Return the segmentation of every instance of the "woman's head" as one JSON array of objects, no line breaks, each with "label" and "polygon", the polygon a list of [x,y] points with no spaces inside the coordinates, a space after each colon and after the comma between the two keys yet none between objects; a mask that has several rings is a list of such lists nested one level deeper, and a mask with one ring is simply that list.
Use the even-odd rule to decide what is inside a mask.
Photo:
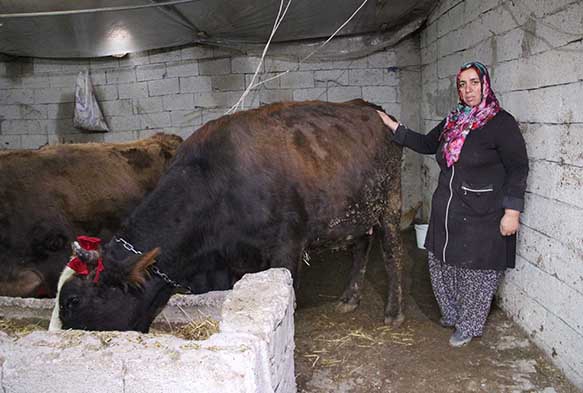
[{"label": "woman's head", "polygon": [[488,97],[493,94],[490,88],[490,80],[488,72],[486,68],[482,63],[476,62],[471,62],[463,65],[457,75],[457,86],[459,99],[462,104],[470,107],[474,107],[480,104],[484,98]]}]

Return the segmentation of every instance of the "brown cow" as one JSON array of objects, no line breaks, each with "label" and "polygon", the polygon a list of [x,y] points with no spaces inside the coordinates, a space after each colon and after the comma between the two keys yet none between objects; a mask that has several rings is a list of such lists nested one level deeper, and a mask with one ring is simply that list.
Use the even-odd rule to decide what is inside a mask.
[{"label": "brown cow", "polygon": [[368,255],[373,238],[380,240],[389,276],[389,289],[385,314],[385,323],[401,324],[404,317],[402,306],[402,245],[399,231],[400,211],[400,176],[401,148],[391,142],[390,131],[383,125],[374,108],[361,102],[340,103],[311,102],[275,104],[223,117],[206,124],[184,142],[158,185],[131,214],[126,224],[103,248],[103,270],[98,278],[92,275],[64,278],[58,302],[62,327],[96,330],[130,330],[147,331],[153,319],[179,285],[195,293],[227,288],[243,274],[273,267],[285,267],[291,271],[297,289],[303,253],[325,248],[350,247],[353,254],[353,266],[349,284],[340,300],[340,310],[349,311],[358,305]]},{"label": "brown cow", "polygon": [[145,194],[153,189],[182,140],[179,136],[158,134],[150,138],[130,143],[108,144],[91,143],[49,146],[37,150],[5,151],[0,153],[0,296],[55,296],[59,275],[70,254],[70,243],[77,234],[88,234],[108,238],[119,229],[121,220],[141,201]]}]

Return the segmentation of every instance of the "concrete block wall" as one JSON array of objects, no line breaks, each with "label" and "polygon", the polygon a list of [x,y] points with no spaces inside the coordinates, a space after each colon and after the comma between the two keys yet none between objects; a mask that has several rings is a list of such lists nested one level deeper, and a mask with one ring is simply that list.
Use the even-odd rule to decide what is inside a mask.
[{"label": "concrete block wall", "polygon": [[[93,141],[113,142],[139,139],[161,131],[186,137],[203,124],[224,114],[239,98],[251,81],[260,59],[256,57],[247,57],[210,47],[191,46],[130,54],[122,58],[76,59],[0,58],[0,149],[36,148],[45,144]],[[298,101],[315,99],[337,102],[360,98],[383,106],[388,112],[404,119],[413,126],[418,124],[419,74],[419,60],[418,37],[413,37],[402,42],[394,48],[355,60],[324,62],[299,63],[292,47],[287,58],[266,58],[255,83],[268,79],[287,71],[285,75],[263,84],[246,96],[242,110],[277,101]],[[80,70],[88,70],[99,102],[111,132],[105,133],[86,133],[73,128],[72,123],[75,82]],[[418,176],[404,176],[404,206],[412,206],[420,200],[420,184]],[[418,173],[420,158],[407,153],[404,164],[405,173]]]},{"label": "concrete block wall", "polygon": [[[454,77],[459,67],[466,61],[479,60],[490,67],[493,87],[503,107],[517,118],[526,141],[530,164],[525,213],[521,216],[522,226],[519,236],[517,268],[508,271],[498,296],[498,303],[531,337],[577,386],[583,387],[583,198],[583,60],[583,2],[570,0],[531,1],[525,0],[441,0],[432,12],[420,36],[422,92],[421,109],[423,128],[428,131],[452,109],[457,100]],[[424,208],[428,207],[436,182],[438,170],[433,158],[427,156],[423,163]]]},{"label": "concrete block wall", "polygon": [[[0,384],[2,391],[7,393],[90,392],[182,392],[295,393],[296,389],[294,369],[294,330],[293,317],[295,301],[290,272],[285,269],[271,269],[263,272],[245,275],[225,296],[219,293],[174,298],[166,308],[166,318],[172,322],[184,319],[185,312],[195,320],[199,312],[219,313],[220,331],[204,341],[185,340],[166,334],[142,334],[134,332],[88,332],[84,331],[34,332],[17,340],[0,331]],[[28,316],[35,309],[37,317],[50,315],[53,301],[37,299],[19,299],[20,310],[16,309],[14,299],[0,297],[0,314],[4,317]],[[270,293],[269,297],[256,295]]]}]

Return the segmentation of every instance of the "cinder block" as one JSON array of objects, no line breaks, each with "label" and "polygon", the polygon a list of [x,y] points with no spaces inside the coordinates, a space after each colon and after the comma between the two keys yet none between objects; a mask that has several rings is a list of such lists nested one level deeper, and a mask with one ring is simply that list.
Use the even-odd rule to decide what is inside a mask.
[{"label": "cinder block", "polygon": [[202,112],[202,123],[204,124],[208,122],[219,118],[225,115],[226,111],[230,108],[220,108],[216,109],[204,109]]},{"label": "cinder block", "polygon": [[182,60],[182,55],[181,57],[182,49],[180,48],[172,48],[170,49],[158,49],[149,51],[149,61],[151,64],[158,63],[163,63],[174,62]]},{"label": "cinder block", "polygon": [[31,88],[46,88],[50,87],[50,78],[45,74],[34,74],[32,75],[27,75],[23,76],[20,80],[20,86],[16,87]]},{"label": "cinder block", "polygon": [[62,103],[58,104],[47,104],[47,117],[52,120],[57,119],[72,119],[74,112],[74,103]]},{"label": "cinder block", "polygon": [[1,105],[0,108],[0,119],[5,120],[13,120],[20,119],[21,115],[20,109],[21,105]]},{"label": "cinder block", "polygon": [[522,43],[524,42],[526,33],[520,28],[516,28],[506,33],[496,36],[496,58],[498,63],[497,66],[503,64],[507,61],[517,59],[522,55],[523,49]]},{"label": "cinder block", "polygon": [[259,100],[259,105],[271,103],[287,101],[291,101],[293,96],[293,89],[263,89],[256,93]]},{"label": "cinder block", "polygon": [[167,77],[171,78],[176,77],[181,77],[194,76],[198,75],[198,62],[191,60],[187,61],[184,61],[172,63],[167,63],[166,66],[167,73]]},{"label": "cinder block", "polygon": [[327,88],[311,88],[309,89],[294,89],[292,99],[295,101],[316,100],[320,100],[327,101]]},{"label": "cinder block", "polygon": [[229,58],[220,58],[222,59],[202,60],[199,61],[199,75],[223,75],[231,73],[231,62]]},{"label": "cinder block", "polygon": [[133,107],[131,99],[119,99],[121,100],[109,101],[103,101],[99,103],[104,116],[124,116],[133,114]]},{"label": "cinder block", "polygon": [[381,87],[373,86],[369,86],[367,87],[362,87],[362,98],[365,100],[376,103],[381,103],[398,102],[398,95],[396,87],[386,86],[379,86]]},{"label": "cinder block", "polygon": [[37,135],[21,135],[21,144],[23,149],[37,149],[42,146],[48,144],[48,138],[47,134]]},{"label": "cinder block", "polygon": [[[138,131],[117,131],[113,132],[103,133],[103,142],[110,143],[115,143],[135,141],[138,136]],[[138,123],[139,125],[139,120]]]},{"label": "cinder block", "polygon": [[358,98],[368,99],[363,97],[363,88],[359,87],[351,86],[346,87],[332,87],[328,88],[328,101],[333,102],[342,102],[347,101]]},{"label": "cinder block", "polygon": [[136,73],[134,68],[121,68],[119,69],[106,71],[106,79],[108,84],[130,83],[136,81]]},{"label": "cinder block", "polygon": [[181,56],[182,60],[191,60],[206,59],[211,58],[214,56],[212,47],[210,47],[199,45],[195,45],[190,47],[184,48],[181,49]]},{"label": "cinder block", "polygon": [[213,92],[209,93],[194,93],[194,102],[195,106],[206,108],[218,108],[216,107],[228,108],[235,104],[239,99],[242,93],[238,92]]},{"label": "cinder block", "polygon": [[463,25],[468,20],[464,18],[464,2],[459,2],[453,6],[437,20],[437,34],[440,38],[445,35],[449,32],[457,29]]},{"label": "cinder block", "polygon": [[[204,299],[218,292],[197,296],[184,296],[172,299],[164,311],[170,321],[185,321],[184,312],[195,318],[199,310],[203,316],[207,310],[215,310],[209,317],[220,321],[220,331],[204,341],[190,341],[166,335],[141,334],[134,332],[84,332],[80,331],[36,332],[15,341],[0,332],[0,357],[2,361],[2,388],[4,392],[51,393],[66,390],[71,393],[104,391],[149,393],[165,391],[174,392],[234,392],[249,393],[264,392],[291,393],[296,391],[293,358],[293,322],[294,296],[290,272],[284,269],[272,269],[263,272],[244,276],[226,296],[222,296],[216,305],[193,304],[191,299]],[[269,297],[257,297],[258,288],[264,293],[270,293]],[[30,299],[38,303],[48,303],[45,299]],[[50,382],[44,382],[50,374]],[[1,311],[8,309],[4,304]],[[100,383],[87,383],[96,380]]]},{"label": "cinder block", "polygon": [[[94,87],[94,91],[96,96],[99,101],[114,100],[118,99],[118,89],[117,85],[99,85]],[[72,97],[72,102],[74,102],[74,97]]]},{"label": "cinder block", "polygon": [[141,120],[141,129],[162,129],[171,126],[170,112],[161,112],[159,113],[152,113],[144,114],[140,116]]},{"label": "cinder block", "polygon": [[47,123],[47,133],[50,138],[55,135],[59,136],[63,136],[71,134],[76,134],[81,132],[80,130],[76,129],[73,125],[72,119],[60,119],[48,122]]},{"label": "cinder block", "polygon": [[18,105],[20,114],[19,118],[24,119],[48,119],[48,105],[35,105],[21,104]]},{"label": "cinder block", "polygon": [[157,97],[141,98],[133,101],[133,113],[140,114],[162,112],[163,108],[163,98],[159,96]]},{"label": "cinder block", "polygon": [[265,73],[257,74],[254,80],[254,74],[249,74],[245,75],[245,87],[249,87],[253,79],[253,89],[264,89],[262,88],[271,89],[279,89],[282,72],[277,73]]},{"label": "cinder block", "polygon": [[21,141],[21,136],[19,135],[6,135],[0,134],[0,150],[9,149],[20,149],[22,148]]},{"label": "cinder block", "polygon": [[211,78],[212,90],[226,91],[243,90],[245,89],[245,76],[242,74],[233,74],[229,75],[212,76]]},{"label": "cinder block", "polygon": [[139,83],[121,84],[118,85],[119,94],[119,98],[122,99],[130,98],[134,99],[139,98],[146,98],[149,96],[148,91],[148,87],[147,82],[137,82]]},{"label": "cinder block", "polygon": [[[532,228],[535,228],[546,235],[561,242],[570,247],[577,249],[583,242],[583,233],[580,228],[580,223],[583,222],[583,210],[579,208],[557,201],[551,200],[535,194],[526,194],[525,200],[526,204],[525,212],[521,216],[521,221]],[[566,221],[564,217],[570,217]]]},{"label": "cinder block", "polygon": [[314,87],[314,74],[311,72],[304,71],[302,72],[289,72],[281,76],[280,81],[280,88],[310,88]]},{"label": "cinder block", "polygon": [[315,87],[342,86],[348,86],[349,83],[348,78],[349,70],[345,69],[339,70],[324,70],[314,71],[314,79]]},{"label": "cinder block", "polygon": [[389,67],[395,65],[397,61],[397,57],[396,53],[394,49],[389,49],[378,52],[376,52],[366,57],[367,65],[368,68],[384,68]]},{"label": "cinder block", "polygon": [[555,277],[566,285],[579,293],[583,293],[583,266],[580,262],[580,257],[577,250],[567,247],[560,241],[552,238],[526,225],[522,225],[518,238],[518,255],[529,263],[548,274]]},{"label": "cinder block", "polygon": [[[116,116],[106,117],[106,120],[109,126],[112,133],[119,133],[122,131],[136,130],[140,129],[141,125],[140,119],[139,115],[132,115],[130,116]],[[106,139],[109,141],[115,141],[112,139]]]},{"label": "cinder block", "polygon": [[158,80],[162,79],[166,77],[166,64],[162,63],[156,64],[150,64],[136,67],[136,73],[137,81],[143,81]]},{"label": "cinder block", "polygon": [[89,69],[91,70],[102,69],[116,69],[120,66],[119,59],[111,57],[102,57],[98,58],[91,58],[89,61]]},{"label": "cinder block", "polygon": [[194,77],[187,77],[179,78],[180,82],[180,92],[183,93],[210,92],[212,89],[212,81],[210,77],[206,76],[196,76]]},{"label": "cinder block", "polygon": [[171,79],[155,80],[147,82],[148,86],[149,96],[158,96],[176,94],[180,92],[179,78],[173,78]]},{"label": "cinder block", "polygon": [[437,63],[438,77],[439,79],[454,77],[454,78],[462,64],[466,63],[467,55],[464,53],[453,53],[453,54],[442,57],[439,58]]},{"label": "cinder block", "polygon": [[125,56],[119,59],[119,67],[132,67],[144,65],[149,63],[149,58],[148,51],[129,53]]},{"label": "cinder block", "polygon": [[377,68],[379,69],[359,69],[349,70],[349,85],[364,86],[373,86],[384,85],[384,78],[383,69]]},{"label": "cinder block", "polygon": [[[22,97],[17,97],[17,101],[24,103],[49,104],[65,102],[74,102],[74,88],[50,88],[46,89],[38,89],[23,91],[22,93]],[[12,90],[9,92],[20,92],[20,90]],[[32,99],[32,94],[34,94],[34,99]],[[0,96],[0,104],[2,99]]]},{"label": "cinder block", "polygon": [[265,68],[266,72],[272,72],[293,71],[297,71],[299,65],[297,60],[293,60],[290,58],[279,58],[267,57],[264,59],[265,63]]},{"label": "cinder block", "polygon": [[163,109],[167,111],[174,110],[186,110],[194,108],[194,98],[193,94],[176,94],[178,95],[163,96]]},{"label": "cinder block", "polygon": [[174,110],[170,112],[171,119],[171,123],[172,127],[176,128],[193,127],[198,125],[202,123],[202,109],[195,109],[194,107],[190,110]]},{"label": "cinder block", "polygon": [[27,134],[31,135],[47,133],[48,120],[6,120],[2,122],[2,134],[14,135],[19,134]]},{"label": "cinder block", "polygon": [[27,89],[10,89],[8,90],[2,90],[2,94],[0,94],[0,105],[26,104],[31,104],[35,103],[35,95],[33,90]]},{"label": "cinder block", "polygon": [[[241,73],[251,73],[251,74],[255,73],[259,65],[261,58],[257,57],[245,57],[240,56],[231,58],[231,67],[232,73],[238,74]],[[264,63],[259,68],[259,73],[263,73],[264,69]]]}]

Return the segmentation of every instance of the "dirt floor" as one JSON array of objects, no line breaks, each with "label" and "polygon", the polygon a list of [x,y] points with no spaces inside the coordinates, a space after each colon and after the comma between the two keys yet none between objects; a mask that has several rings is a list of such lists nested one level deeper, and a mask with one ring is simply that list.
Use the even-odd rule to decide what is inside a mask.
[{"label": "dirt floor", "polygon": [[522,330],[507,318],[501,310],[494,307],[488,321],[484,336],[459,349],[450,348],[447,343],[452,330],[438,325],[439,312],[432,293],[426,263],[426,252],[416,248],[413,231],[404,232],[407,254],[406,291],[406,320],[400,329],[392,329],[382,323],[386,289],[386,276],[378,249],[372,249],[361,306],[354,313],[340,314],[334,310],[336,300],[342,291],[350,268],[350,255],[344,252],[331,253],[313,257],[309,265],[304,268],[295,319],[296,354],[295,359],[298,392],[322,393],[409,392],[465,392],[514,393],[526,392],[549,393],[580,393],[529,340]]}]

